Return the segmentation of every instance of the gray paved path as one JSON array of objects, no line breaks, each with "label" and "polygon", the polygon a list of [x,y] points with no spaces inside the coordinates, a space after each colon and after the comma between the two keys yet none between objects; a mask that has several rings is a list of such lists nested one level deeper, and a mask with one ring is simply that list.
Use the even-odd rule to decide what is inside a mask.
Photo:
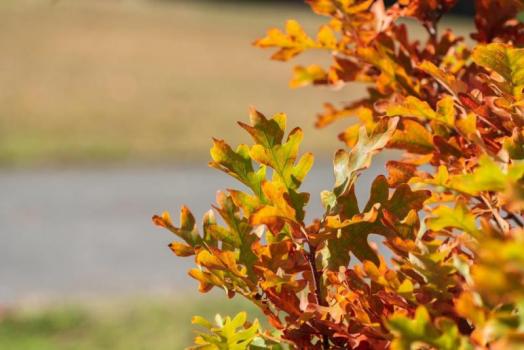
[{"label": "gray paved path", "polygon": [[[35,295],[52,297],[120,293],[145,293],[157,290],[183,291],[196,285],[186,274],[192,260],[175,258],[166,246],[173,237],[167,232],[153,227],[150,220],[151,215],[169,209],[177,221],[179,205],[188,204],[199,218],[210,207],[217,189],[238,186],[235,182],[210,168],[187,168],[147,169],[110,169],[40,170],[36,171],[14,170],[0,170],[0,302],[8,302]],[[332,185],[332,170],[327,166],[316,166],[303,186],[312,192],[312,208],[309,213],[320,213],[319,191]]]}]

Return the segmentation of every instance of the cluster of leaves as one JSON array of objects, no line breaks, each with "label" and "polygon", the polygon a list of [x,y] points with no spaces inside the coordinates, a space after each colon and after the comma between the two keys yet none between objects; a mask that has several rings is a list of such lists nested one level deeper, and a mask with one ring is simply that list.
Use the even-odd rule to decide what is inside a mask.
[{"label": "cluster of leaves", "polygon": [[188,348],[188,350],[206,349],[213,350],[241,350],[249,348],[254,349],[270,349],[279,350],[283,349],[278,340],[266,335],[262,334],[258,320],[256,320],[252,323],[247,322],[247,314],[244,312],[239,312],[232,320],[229,316],[224,319],[219,315],[216,315],[214,324],[199,316],[193,317],[192,323],[207,329],[207,332],[199,332],[195,340],[195,346]]},{"label": "cluster of leaves", "polygon": [[[469,47],[449,30],[439,33],[436,24],[457,0],[400,0],[387,8],[381,0],[307,0],[315,12],[329,19],[314,38],[309,36],[295,20],[287,21],[285,30],[273,29],[255,45],[266,48],[278,48],[272,58],[285,61],[307,50],[325,50],[333,56],[333,64],[325,69],[317,65],[294,67],[291,86],[322,85],[336,87],[355,82],[367,83],[369,94],[364,98],[339,106],[328,104],[317,120],[319,128],[337,120],[356,117],[356,122],[339,135],[349,150],[337,150],[334,161],[335,182],[332,190],[320,193],[325,212],[322,218],[306,221],[305,211],[310,196],[299,189],[314,161],[311,154],[298,155],[303,133],[296,127],[285,137],[287,117],[281,113],[269,118],[252,109],[249,124],[239,123],[252,137],[253,145],[240,145],[235,150],[222,140],[214,140],[211,166],[231,175],[245,186],[245,190],[231,189],[218,194],[216,207],[204,216],[201,234],[189,209],[183,207],[178,228],[166,213],[153,219],[156,224],[172,231],[181,239],[169,245],[177,256],[194,256],[197,267],[189,272],[199,282],[202,293],[218,286],[231,297],[239,294],[255,303],[267,317],[273,332],[262,331],[257,322],[248,325],[243,314],[214,327],[202,320],[197,321],[212,331],[197,338],[197,349],[524,349],[524,337],[524,163],[524,48],[524,25],[515,17],[524,7],[523,0],[476,0],[476,46]],[[387,149],[403,150],[400,158],[386,162],[387,176],[378,176],[372,184],[368,201],[362,208],[355,194],[355,183],[377,153]],[[413,17],[427,30],[427,41],[411,41],[402,17]],[[367,241],[370,233],[384,237],[381,249]],[[383,257],[386,250],[391,257],[389,262]]]}]

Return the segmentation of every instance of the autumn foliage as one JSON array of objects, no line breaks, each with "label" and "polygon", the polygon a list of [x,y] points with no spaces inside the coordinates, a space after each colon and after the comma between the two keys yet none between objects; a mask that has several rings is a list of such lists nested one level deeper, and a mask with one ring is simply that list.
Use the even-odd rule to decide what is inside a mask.
[{"label": "autumn foliage", "polygon": [[[473,48],[449,30],[439,31],[436,23],[455,4],[455,0],[400,0],[388,8],[381,0],[308,0],[312,10],[327,19],[315,36],[309,36],[295,20],[288,20],[284,29],[272,29],[254,44],[259,47],[277,49],[271,58],[285,62],[307,50],[323,50],[334,58],[330,67],[315,65],[294,67],[291,86],[322,85],[336,88],[356,81],[368,85],[367,97],[341,105],[326,104],[316,123],[319,128],[344,118],[353,118],[357,121],[339,135],[346,148],[337,151],[334,158],[334,189],[319,194],[326,213],[316,220],[305,215],[310,196],[299,188],[313,164],[313,155],[298,152],[304,134],[298,127],[288,132],[284,113],[268,118],[252,109],[249,124],[238,123],[252,137],[252,143],[233,148],[222,140],[214,139],[211,166],[237,179],[243,186],[218,193],[216,206],[204,216],[201,232],[188,208],[183,207],[177,227],[166,212],[153,221],[180,237],[169,246],[177,256],[194,256],[196,267],[188,273],[199,282],[201,293],[216,287],[224,290],[230,298],[239,295],[252,301],[267,317],[272,329],[263,331],[257,321],[247,322],[245,313],[211,323],[197,316],[194,322],[207,328],[195,340],[198,349],[524,349],[524,182],[524,48],[524,25],[515,18],[524,7],[522,0],[477,0]],[[389,149],[402,150],[401,155],[385,164],[387,173],[374,179],[367,200],[355,196],[355,185],[376,154]],[[411,40],[403,17],[414,17],[428,34],[423,43]],[[367,240],[370,233],[384,237],[380,247]]]}]

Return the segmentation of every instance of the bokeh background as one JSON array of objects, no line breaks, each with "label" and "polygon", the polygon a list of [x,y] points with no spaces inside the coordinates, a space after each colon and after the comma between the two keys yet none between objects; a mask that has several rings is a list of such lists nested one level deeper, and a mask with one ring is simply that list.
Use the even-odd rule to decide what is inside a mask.
[{"label": "bokeh background", "polygon": [[[357,84],[338,91],[314,88],[291,90],[287,87],[291,66],[268,60],[270,52],[253,48],[250,42],[263,35],[269,26],[281,26],[285,19],[295,18],[312,34],[323,19],[313,16],[301,1],[20,0],[0,1],[0,349],[182,349],[192,341],[190,319],[193,314],[231,313],[249,306],[238,300],[229,301],[218,291],[202,298],[196,291],[197,283],[186,276],[192,260],[175,258],[166,246],[174,237],[150,224],[151,215],[169,209],[175,218],[181,204],[188,204],[198,218],[209,209],[217,189],[239,186],[224,175],[206,167],[211,137],[226,138],[232,145],[249,140],[234,122],[247,119],[247,108],[252,104],[267,115],[287,111],[290,126],[300,125],[306,131],[303,149],[315,152],[318,162],[303,186],[313,193],[310,214],[320,214],[318,191],[332,187],[330,156],[340,145],[335,137],[350,121],[322,130],[313,129],[314,117],[326,100],[335,103],[358,97],[365,89]],[[465,33],[472,27],[470,17],[453,18],[446,23]],[[299,58],[296,63],[328,63],[329,57],[312,53]],[[360,184],[362,197],[370,178],[384,170],[379,160]],[[415,36],[424,37],[424,32],[412,25]],[[471,2],[463,0],[465,14]]]}]

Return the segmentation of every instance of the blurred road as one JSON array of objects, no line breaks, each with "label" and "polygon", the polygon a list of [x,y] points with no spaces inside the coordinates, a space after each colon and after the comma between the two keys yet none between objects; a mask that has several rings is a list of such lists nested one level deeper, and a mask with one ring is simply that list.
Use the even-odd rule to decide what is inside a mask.
[{"label": "blurred road", "polygon": [[[120,294],[137,294],[158,291],[186,291],[197,284],[185,272],[192,263],[191,258],[183,259],[174,257],[166,245],[174,238],[168,232],[154,227],[150,220],[151,215],[168,209],[178,223],[177,213],[180,205],[187,204],[198,218],[213,204],[216,190],[239,186],[233,180],[207,167],[133,169],[17,170],[0,170],[0,302],[11,302],[29,297],[67,297]],[[319,214],[321,210],[318,192],[332,187],[332,168],[326,164],[316,166],[305,181],[304,189],[312,193],[310,216]],[[359,183],[359,197],[366,201],[368,181],[383,168],[377,164]]]}]

